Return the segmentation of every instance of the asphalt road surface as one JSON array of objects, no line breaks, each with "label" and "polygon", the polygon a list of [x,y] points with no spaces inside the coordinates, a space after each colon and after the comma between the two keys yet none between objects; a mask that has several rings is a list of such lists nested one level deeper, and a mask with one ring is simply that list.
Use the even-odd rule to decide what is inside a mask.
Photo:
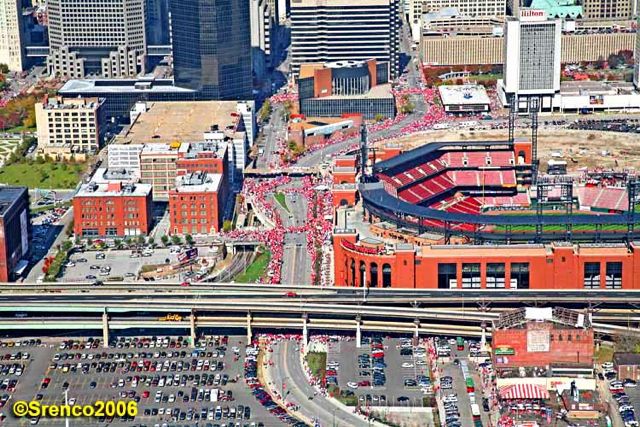
[{"label": "asphalt road surface", "polygon": [[[294,402],[300,406],[300,412],[311,419],[318,419],[321,425],[328,425],[345,427],[352,426],[368,426],[367,422],[351,412],[347,412],[319,394],[314,396],[315,389],[306,381],[306,377],[301,365],[299,350],[296,350],[296,344],[288,341],[284,341],[274,345],[272,356],[273,364],[272,371],[272,378],[275,383],[275,387],[285,398],[285,402]],[[282,383],[285,387],[284,394],[282,394]]]}]

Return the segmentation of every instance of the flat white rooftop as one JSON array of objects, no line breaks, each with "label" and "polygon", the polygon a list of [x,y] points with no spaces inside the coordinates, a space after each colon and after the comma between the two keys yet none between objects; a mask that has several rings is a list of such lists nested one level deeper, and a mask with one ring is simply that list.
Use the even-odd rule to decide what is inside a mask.
[{"label": "flat white rooftop", "polygon": [[484,87],[480,85],[456,85],[452,86],[441,85],[438,88],[442,102],[446,105],[475,105],[480,104],[487,105],[491,103]]}]

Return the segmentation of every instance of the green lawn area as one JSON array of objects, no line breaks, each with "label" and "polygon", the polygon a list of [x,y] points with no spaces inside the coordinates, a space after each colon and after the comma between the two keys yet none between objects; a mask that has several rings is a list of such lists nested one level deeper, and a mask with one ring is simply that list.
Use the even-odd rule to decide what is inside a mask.
[{"label": "green lawn area", "polygon": [[313,376],[320,379],[324,378],[326,373],[327,353],[325,352],[309,352],[305,357],[310,370]]},{"label": "green lawn area", "polygon": [[600,347],[595,353],[595,359],[597,363],[601,364],[605,362],[611,362],[613,357],[614,351],[614,350],[613,346],[605,345],[600,345]]},{"label": "green lawn area", "polygon": [[12,185],[22,185],[31,188],[70,189],[75,187],[79,181],[82,174],[87,166],[81,163],[68,163],[53,162],[39,163],[35,161],[29,162],[23,160],[19,162],[4,166],[0,171],[0,183]]},{"label": "green lawn area", "polygon": [[266,272],[271,256],[270,252],[266,250],[258,256],[251,265],[248,266],[246,270],[242,273],[238,274],[234,279],[235,282],[244,283],[254,283],[263,276]]},{"label": "green lawn area", "polygon": [[276,192],[274,195],[275,198],[278,203],[288,212],[290,212],[290,211],[287,205],[286,200],[285,194],[280,192]]},{"label": "green lawn area", "polygon": [[37,128],[33,127],[24,127],[23,125],[8,129],[2,131],[2,133],[14,133],[31,132],[35,132]]}]

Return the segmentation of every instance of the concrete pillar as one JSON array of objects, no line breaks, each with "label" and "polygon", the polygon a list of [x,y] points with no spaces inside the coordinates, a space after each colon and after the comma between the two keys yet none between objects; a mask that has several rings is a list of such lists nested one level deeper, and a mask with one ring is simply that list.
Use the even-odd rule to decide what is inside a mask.
[{"label": "concrete pillar", "polygon": [[108,318],[108,314],[106,308],[105,309],[102,315],[103,331],[103,348],[108,348],[109,344],[109,331]]},{"label": "concrete pillar", "polygon": [[302,317],[303,323],[303,344],[305,349],[307,348],[308,342],[308,324],[307,326],[308,318],[308,314],[304,312]]},{"label": "concrete pillar", "polygon": [[414,342],[413,341],[414,346],[417,346],[419,341],[419,333],[420,321],[419,319],[415,319],[414,322],[415,330],[414,328],[413,340]]},{"label": "concrete pillar", "polygon": [[192,348],[196,348],[196,317],[195,312],[196,311],[192,310],[190,316],[189,321],[190,319],[190,344]]},{"label": "concrete pillar", "polygon": [[481,351],[485,351],[486,349],[487,342],[486,341],[486,322],[483,321],[481,325],[481,334],[480,347]]},{"label": "concrete pillar", "polygon": [[247,324],[247,343],[248,345],[251,344],[252,338],[252,334],[251,319],[252,317],[250,312],[247,312],[246,318]]},{"label": "concrete pillar", "polygon": [[361,318],[359,315],[356,319],[356,346],[357,348],[361,348],[361,343],[362,339],[361,334]]}]

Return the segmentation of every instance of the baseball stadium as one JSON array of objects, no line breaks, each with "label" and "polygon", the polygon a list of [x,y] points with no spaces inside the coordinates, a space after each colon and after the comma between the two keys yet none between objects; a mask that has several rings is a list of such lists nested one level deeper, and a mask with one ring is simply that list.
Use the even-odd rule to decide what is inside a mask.
[{"label": "baseball stadium", "polygon": [[373,174],[360,190],[365,208],[370,214],[400,226],[417,229],[419,233],[426,231],[441,233],[448,243],[450,236],[462,236],[474,243],[493,242],[522,242],[537,243],[555,241],[595,242],[632,241],[640,236],[638,205],[638,181],[634,175],[625,172],[605,171],[584,171],[577,175],[560,175],[534,174],[536,170],[532,161],[531,143],[505,142],[461,142],[428,144],[374,165]]},{"label": "baseball stadium", "polygon": [[[535,129],[530,140],[509,139],[504,141],[434,142],[376,161],[360,166],[361,173],[358,188],[362,209],[357,208],[350,214],[338,213],[337,217],[346,219],[336,225],[333,237],[335,282],[339,286],[404,287],[413,288],[602,289],[640,289],[640,180],[632,170],[581,169],[569,171],[563,162],[550,162],[541,167],[537,159]],[[367,144],[362,142],[359,159],[371,159]]]}]

